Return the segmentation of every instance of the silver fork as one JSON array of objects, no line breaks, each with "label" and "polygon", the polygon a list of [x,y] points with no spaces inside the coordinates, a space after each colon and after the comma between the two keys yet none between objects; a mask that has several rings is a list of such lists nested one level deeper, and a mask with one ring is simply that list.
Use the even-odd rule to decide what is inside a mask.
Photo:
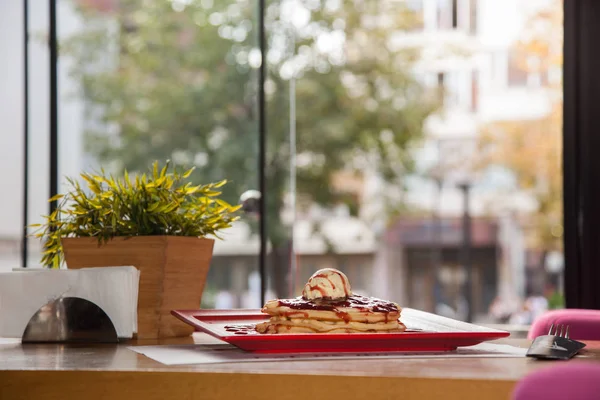
[{"label": "silver fork", "polygon": [[559,324],[555,325],[551,324],[548,334],[549,335],[561,337],[568,339],[570,339],[569,334],[569,325]]},{"label": "silver fork", "polygon": [[547,335],[538,336],[532,343],[526,355],[538,359],[545,359],[564,360],[569,359],[576,355],[579,351],[585,347],[584,343],[570,339],[570,326],[566,324],[557,324],[553,323],[550,327]]}]

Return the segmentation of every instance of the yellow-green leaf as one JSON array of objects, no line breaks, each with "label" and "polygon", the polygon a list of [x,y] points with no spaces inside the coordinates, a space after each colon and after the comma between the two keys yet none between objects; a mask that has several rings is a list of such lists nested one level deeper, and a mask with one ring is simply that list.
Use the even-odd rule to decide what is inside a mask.
[{"label": "yellow-green leaf", "polygon": [[217,198],[218,199],[214,199],[217,204],[224,207],[231,207],[231,205],[225,201]]},{"label": "yellow-green leaf", "polygon": [[202,186],[196,186],[192,187],[189,187],[185,189],[185,194],[193,194],[199,191],[201,187]]},{"label": "yellow-green leaf", "polygon": [[192,174],[195,169],[195,167],[190,168],[189,170],[185,171],[183,175],[182,176],[183,178],[187,178]]},{"label": "yellow-green leaf", "polygon": [[242,207],[242,205],[235,205],[237,206],[232,206],[229,210],[230,214],[231,213],[235,212],[241,209]]},{"label": "yellow-green leaf", "polygon": [[225,179],[221,181],[214,184],[213,187],[215,188],[219,188],[223,186],[227,183],[227,179]]},{"label": "yellow-green leaf", "polygon": [[161,203],[159,202],[154,202],[156,203],[152,203],[148,208],[148,211],[151,212],[152,212],[158,209],[161,205]]},{"label": "yellow-green leaf", "polygon": [[97,181],[86,174],[81,174],[81,176],[88,184],[88,188],[93,192],[98,195],[101,191],[100,187]]},{"label": "yellow-green leaf", "polygon": [[47,201],[50,202],[56,201],[64,197],[64,195],[62,194],[57,194],[53,196]]}]

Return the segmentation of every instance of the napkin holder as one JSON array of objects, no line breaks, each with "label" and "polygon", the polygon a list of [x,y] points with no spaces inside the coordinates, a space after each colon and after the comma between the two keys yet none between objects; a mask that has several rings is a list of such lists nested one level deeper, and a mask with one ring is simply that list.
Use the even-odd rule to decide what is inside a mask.
[{"label": "napkin holder", "polygon": [[88,300],[77,297],[61,297],[42,306],[29,321],[22,336],[22,343],[46,343],[50,342],[71,343],[118,343],[119,339],[114,325],[108,315],[96,304]]}]

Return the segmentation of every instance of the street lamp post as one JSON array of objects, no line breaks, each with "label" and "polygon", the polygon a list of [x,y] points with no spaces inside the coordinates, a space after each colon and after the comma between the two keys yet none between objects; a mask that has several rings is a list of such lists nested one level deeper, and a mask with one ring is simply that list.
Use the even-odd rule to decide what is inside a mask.
[{"label": "street lamp post", "polygon": [[442,289],[439,281],[439,277],[442,260],[442,234],[441,229],[440,206],[443,181],[440,176],[434,175],[433,177],[436,187],[436,196],[435,203],[432,208],[431,217],[431,260],[433,280],[433,305],[434,309],[439,302],[443,300]]},{"label": "street lamp post", "polygon": [[472,270],[471,249],[472,245],[471,228],[470,203],[470,193],[471,185],[469,182],[465,182],[458,185],[463,193],[463,210],[462,231],[461,262],[466,273],[465,290],[465,297],[468,305],[467,316],[467,322],[472,322],[473,318],[472,279]]}]

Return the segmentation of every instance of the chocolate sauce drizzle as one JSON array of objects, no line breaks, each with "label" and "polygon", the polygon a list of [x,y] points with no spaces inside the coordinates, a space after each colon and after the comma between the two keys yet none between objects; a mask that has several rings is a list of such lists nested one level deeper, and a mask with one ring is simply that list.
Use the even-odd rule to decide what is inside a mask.
[{"label": "chocolate sauce drizzle", "polygon": [[395,303],[371,297],[367,297],[358,295],[352,295],[345,299],[318,299],[309,301],[299,297],[292,299],[282,299],[278,300],[279,305],[287,307],[293,310],[321,310],[326,311],[339,312],[338,308],[345,307],[349,307],[360,310],[358,311],[387,313],[400,311]]}]

